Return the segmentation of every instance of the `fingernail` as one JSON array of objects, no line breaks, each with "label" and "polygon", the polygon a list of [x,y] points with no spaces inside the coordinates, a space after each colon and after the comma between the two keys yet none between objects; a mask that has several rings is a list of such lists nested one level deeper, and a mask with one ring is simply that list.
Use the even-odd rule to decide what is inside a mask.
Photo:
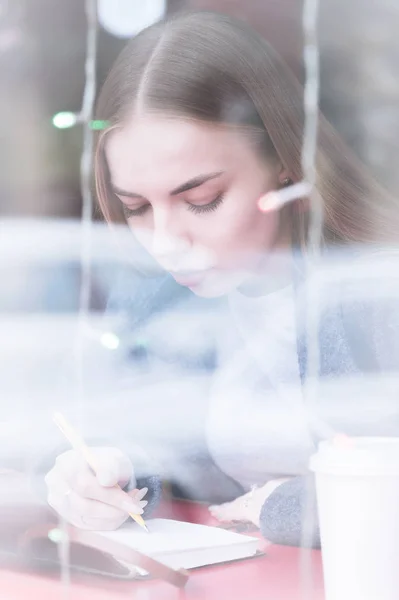
[{"label": "fingernail", "polygon": [[97,479],[101,486],[108,487],[112,487],[115,483],[115,475],[110,472],[102,472],[97,474]]},{"label": "fingernail", "polygon": [[142,489],[137,491],[134,496],[136,500],[140,500],[143,498],[144,498],[148,491],[148,488],[142,488]]},{"label": "fingernail", "polygon": [[137,505],[128,501],[127,501],[123,503],[122,507],[126,512],[136,514],[142,514],[144,510]]}]

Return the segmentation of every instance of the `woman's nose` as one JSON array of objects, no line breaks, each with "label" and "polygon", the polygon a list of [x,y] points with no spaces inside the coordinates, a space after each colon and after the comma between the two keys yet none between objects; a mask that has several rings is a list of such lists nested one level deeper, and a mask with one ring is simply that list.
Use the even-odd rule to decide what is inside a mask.
[{"label": "woman's nose", "polygon": [[177,257],[185,253],[189,248],[189,242],[183,237],[173,232],[154,229],[153,234],[152,246],[153,254],[157,259]]},{"label": "woman's nose", "polygon": [[190,244],[187,234],[184,230],[184,225],[179,217],[179,215],[168,207],[163,207],[158,210],[154,209],[154,214],[152,238],[152,255],[168,270],[174,270],[179,268],[179,264],[184,256],[190,248]]}]

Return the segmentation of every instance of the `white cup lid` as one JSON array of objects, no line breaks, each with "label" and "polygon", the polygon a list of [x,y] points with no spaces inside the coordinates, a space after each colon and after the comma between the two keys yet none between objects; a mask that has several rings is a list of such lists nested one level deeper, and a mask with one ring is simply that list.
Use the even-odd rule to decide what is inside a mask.
[{"label": "white cup lid", "polygon": [[345,439],[338,437],[334,440],[324,441],[319,444],[318,452],[310,458],[310,469],[316,473],[324,473],[340,475],[399,475],[399,438],[385,437],[349,437]]}]

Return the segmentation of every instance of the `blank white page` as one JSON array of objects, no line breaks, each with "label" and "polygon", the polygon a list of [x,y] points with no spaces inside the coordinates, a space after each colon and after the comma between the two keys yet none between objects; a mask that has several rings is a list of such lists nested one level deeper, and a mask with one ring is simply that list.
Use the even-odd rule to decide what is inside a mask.
[{"label": "blank white page", "polygon": [[[160,560],[164,557],[174,557],[173,565],[178,556],[181,560],[181,565],[185,564],[198,566],[242,558],[256,554],[259,543],[259,539],[218,528],[167,519],[155,519],[146,521],[149,530],[149,534],[135,523],[131,522],[116,531],[108,532],[98,532],[103,536],[135,549]],[[193,561],[187,558],[191,553]]]}]

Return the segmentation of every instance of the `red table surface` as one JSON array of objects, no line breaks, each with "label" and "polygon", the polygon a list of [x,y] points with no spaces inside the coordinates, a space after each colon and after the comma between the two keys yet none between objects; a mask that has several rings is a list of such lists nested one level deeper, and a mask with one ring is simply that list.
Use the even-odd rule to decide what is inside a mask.
[{"label": "red table surface", "polygon": [[[265,544],[265,556],[244,561],[199,569],[191,572],[191,576],[184,593],[166,583],[159,581],[124,581],[84,575],[73,575],[71,584],[67,588],[61,584],[60,580],[47,576],[13,570],[0,569],[0,600],[20,600],[28,598],[44,600],[108,600],[126,597],[144,600],[171,600],[176,598],[216,600],[267,600],[323,600],[324,596],[322,579],[321,554],[317,551]],[[194,503],[175,501],[169,507],[164,506],[158,515],[193,522],[208,524],[213,523],[205,506]]]}]

